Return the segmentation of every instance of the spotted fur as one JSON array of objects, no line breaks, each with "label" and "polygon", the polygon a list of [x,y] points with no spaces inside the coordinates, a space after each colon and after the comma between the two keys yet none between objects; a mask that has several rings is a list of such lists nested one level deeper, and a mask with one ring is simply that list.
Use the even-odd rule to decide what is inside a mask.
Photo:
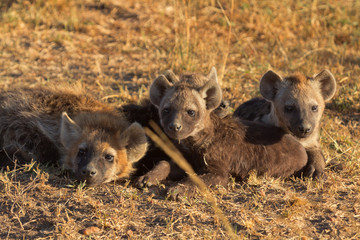
[{"label": "spotted fur", "polygon": [[[238,119],[230,117],[220,118],[212,112],[220,102],[222,97],[221,90],[217,80],[216,71],[214,67],[208,76],[201,76],[207,79],[201,87],[194,87],[188,82],[192,79],[196,80],[197,74],[182,76],[179,82],[171,83],[164,78],[156,78],[150,87],[150,100],[158,109],[161,124],[166,134],[171,138],[180,142],[181,146],[192,156],[189,160],[196,171],[207,185],[227,185],[229,174],[238,179],[245,179],[251,170],[255,170],[260,175],[266,175],[276,177],[287,177],[299,170],[306,164],[307,157],[304,148],[290,135],[278,128],[249,122],[243,123]],[[181,194],[185,189],[179,184],[174,192]],[[183,183],[188,186],[193,184],[187,178]]]},{"label": "spotted fur", "polygon": [[137,161],[145,154],[147,146],[146,138],[142,127],[136,123],[131,124],[119,113],[113,108],[102,103],[83,93],[80,89],[60,88],[41,88],[22,88],[5,91],[0,93],[0,131],[1,165],[10,164],[15,160],[21,163],[34,159],[42,163],[57,163],[65,169],[71,170],[79,180],[86,181],[89,185],[107,182],[126,177],[133,171],[133,163]]},{"label": "spotted fur", "polygon": [[334,96],[336,88],[336,82],[334,77],[327,69],[312,77],[307,77],[301,73],[296,73],[284,78],[272,71],[268,71],[262,78],[260,82],[260,91],[264,99],[256,98],[242,104],[234,111],[234,116],[247,120],[260,122],[277,126],[281,128],[286,132],[293,135],[306,149],[309,157],[308,163],[301,173],[305,176],[318,178],[322,176],[324,172],[325,162],[320,146],[319,139],[320,122],[325,106],[325,102],[330,100]]},{"label": "spotted fur", "polygon": [[[161,181],[166,179],[175,181],[185,177],[185,172],[177,167],[162,150],[150,141],[150,145],[145,157],[140,161],[136,163],[136,171],[133,176],[136,177],[135,184],[138,187],[148,186],[156,184]],[[157,108],[146,98],[140,105],[132,104],[126,104],[118,110],[123,113],[130,122],[136,121],[145,127],[149,127],[149,121],[152,120],[159,125],[161,125]],[[181,81],[194,88],[202,87],[208,80],[206,77],[199,74],[185,74],[181,77]],[[213,113],[221,118],[223,118],[229,114],[228,101],[222,100],[219,104],[213,111]],[[180,81],[179,77],[170,70],[167,70],[157,78],[171,83],[175,83]],[[182,148],[175,140],[174,143],[178,148]],[[155,91],[163,91],[159,89]]]}]

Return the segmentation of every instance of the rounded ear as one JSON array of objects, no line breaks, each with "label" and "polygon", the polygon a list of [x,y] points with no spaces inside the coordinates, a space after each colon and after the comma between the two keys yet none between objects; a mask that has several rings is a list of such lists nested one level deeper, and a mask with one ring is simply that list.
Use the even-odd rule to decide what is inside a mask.
[{"label": "rounded ear", "polygon": [[179,79],[177,75],[171,70],[169,69],[170,70],[166,70],[163,74],[169,82],[174,83],[179,81]]},{"label": "rounded ear", "polygon": [[322,95],[325,101],[327,101],[331,99],[334,95],[336,91],[336,81],[334,77],[331,72],[327,70],[323,70],[314,77],[315,82],[316,81],[319,81],[320,83]]},{"label": "rounded ear", "polygon": [[81,135],[81,128],[70,118],[66,112],[63,112],[61,117],[60,136],[60,140],[63,146],[67,149],[69,149],[72,145],[75,139],[76,141]]},{"label": "rounded ear", "polygon": [[201,96],[205,99],[207,109],[210,110],[217,108],[220,104],[222,99],[222,92],[220,87],[218,83],[216,70],[213,66],[208,76],[208,80],[209,79],[199,91]]},{"label": "rounded ear", "polygon": [[119,139],[120,143],[125,145],[127,156],[129,162],[135,162],[139,160],[145,155],[148,145],[146,137],[144,130],[140,124],[136,122],[134,122],[123,132],[120,134],[120,138]]},{"label": "rounded ear", "polygon": [[160,75],[154,80],[150,87],[150,99],[151,103],[155,105],[157,107],[159,107],[160,104],[162,99],[165,94],[166,90],[172,86],[173,85],[164,75]]},{"label": "rounded ear", "polygon": [[279,86],[279,85],[282,81],[282,79],[279,75],[274,72],[270,70],[263,75],[260,81],[260,92],[262,96],[266,99],[270,101],[274,100],[275,97],[277,93]]}]

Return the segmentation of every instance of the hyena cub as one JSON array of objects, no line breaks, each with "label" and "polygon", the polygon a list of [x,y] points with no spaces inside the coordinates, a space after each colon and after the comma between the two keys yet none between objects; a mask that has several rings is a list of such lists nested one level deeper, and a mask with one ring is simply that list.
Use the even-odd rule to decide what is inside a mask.
[{"label": "hyena cub", "polygon": [[[216,71],[213,67],[209,75],[189,74],[181,76],[180,81],[173,83],[169,82],[166,78],[161,76],[154,80],[150,89],[150,100],[158,109],[161,124],[166,134],[171,138],[180,142],[183,147],[193,156],[190,160],[193,167],[207,185],[226,185],[230,174],[239,179],[246,178],[250,170],[256,170],[259,175],[266,175],[276,177],[288,177],[305,166],[307,159],[306,152],[300,143],[290,135],[285,133],[279,128],[249,122],[245,125],[238,119],[230,117],[221,118],[211,112],[220,104],[222,93],[217,78]],[[197,88],[188,83],[197,80],[202,79],[203,85]],[[186,190],[179,184],[173,192],[180,194]],[[185,186],[192,185],[189,179],[184,179]]]},{"label": "hyena cub", "polygon": [[[150,141],[149,147],[145,157],[136,163],[136,167],[137,171],[134,173],[134,177],[138,177],[135,183],[136,187],[150,186],[156,184],[161,181],[167,179],[175,181],[179,180],[185,176],[185,172],[178,168],[161,149],[156,146]],[[135,121],[139,123],[143,126],[149,127],[149,121],[152,120],[159,125],[161,125],[157,108],[147,99],[142,102],[142,105],[128,104],[123,106],[119,109],[126,117],[128,121],[133,122]],[[223,118],[229,114],[228,102],[226,100],[222,100],[220,104],[213,109],[214,113],[221,118]],[[172,70],[168,70],[159,76],[162,78],[166,78],[169,82],[174,84],[179,81],[179,78]],[[205,78],[191,79],[187,79],[183,78],[182,81],[186,81],[194,87],[200,87],[208,80]],[[174,144],[181,148],[181,147],[176,141]]]},{"label": "hyena cub", "polygon": [[137,161],[145,154],[147,147],[146,137],[142,127],[136,123],[131,124],[119,113],[114,109],[76,90],[47,88],[21,88],[0,93],[0,134],[1,160],[3,165],[5,159],[10,160],[27,161],[33,158],[41,163],[58,162],[65,169],[71,170],[79,180],[85,181],[90,185],[100,184],[128,176],[133,170],[132,164]]},{"label": "hyena cub", "polygon": [[336,88],[336,80],[328,70],[324,70],[313,77],[307,77],[300,73],[296,73],[288,77],[283,78],[274,72],[269,70],[261,79],[260,84],[260,92],[265,99],[259,98],[255,98],[239,106],[235,111],[234,116],[247,120],[256,121],[277,126],[281,128],[286,132],[294,136],[306,149],[308,156],[308,162],[302,173],[304,176],[318,178],[322,176],[325,168],[325,159],[320,148],[319,137],[320,120],[325,107],[325,102],[329,100],[334,96]]}]

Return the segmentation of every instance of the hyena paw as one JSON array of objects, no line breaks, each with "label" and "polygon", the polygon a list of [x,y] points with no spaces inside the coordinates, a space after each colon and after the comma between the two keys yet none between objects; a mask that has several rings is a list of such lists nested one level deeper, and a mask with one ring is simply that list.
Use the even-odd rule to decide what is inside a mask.
[{"label": "hyena paw", "polygon": [[135,186],[138,188],[150,187],[158,184],[159,182],[159,180],[154,176],[151,175],[153,174],[146,174],[144,175],[139,177],[135,182]]},{"label": "hyena paw", "polygon": [[183,198],[190,198],[194,196],[196,192],[196,187],[194,186],[190,186],[186,184],[177,184],[177,185],[168,189],[167,194],[168,199],[172,200],[177,201]]},{"label": "hyena paw", "polygon": [[143,176],[138,177],[135,181],[135,187],[140,188],[142,188],[146,186],[147,178],[144,174]]},{"label": "hyena paw", "polygon": [[305,177],[317,180],[323,179],[321,180],[326,180],[326,175],[323,170],[324,169],[316,169],[316,167],[312,165],[310,165],[306,167],[303,172],[303,177]]},{"label": "hyena paw", "polygon": [[316,171],[314,170],[316,170],[314,166],[313,165],[310,165],[306,166],[306,167],[303,172],[303,177],[310,177],[310,178],[314,176],[312,175],[314,175]]}]

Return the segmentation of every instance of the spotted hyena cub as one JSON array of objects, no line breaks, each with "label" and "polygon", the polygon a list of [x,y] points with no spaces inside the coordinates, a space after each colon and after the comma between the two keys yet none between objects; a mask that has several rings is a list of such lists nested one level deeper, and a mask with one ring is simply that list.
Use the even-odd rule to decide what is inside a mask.
[{"label": "spotted hyena cub", "polygon": [[38,161],[44,163],[58,162],[65,169],[71,170],[79,180],[85,181],[90,185],[100,184],[128,176],[133,170],[132,164],[137,161],[145,154],[147,147],[146,137],[142,127],[136,123],[131,124],[120,114],[114,109],[78,91],[68,89],[42,88],[21,88],[0,93],[0,129],[1,165],[8,164],[12,161],[25,162],[33,158]]},{"label": "spotted hyena cub", "polygon": [[[222,98],[222,93],[218,82],[215,68],[213,68],[208,76],[197,74],[188,74],[181,76],[180,81],[172,83],[162,76],[155,79],[150,88],[150,100],[158,109],[161,124],[166,134],[171,138],[178,141],[187,152],[192,156],[189,160],[195,170],[207,185],[226,185],[230,174],[238,179],[246,178],[250,170],[256,170],[259,175],[266,175],[276,177],[288,177],[305,166],[307,159],[306,152],[302,146],[296,139],[279,128],[258,124],[253,122],[243,123],[238,119],[230,117],[221,118],[212,112],[219,105]],[[184,185],[177,185],[174,192],[180,194],[185,191]],[[201,86],[195,87],[189,82],[198,81],[204,82]],[[188,186],[193,184],[186,178],[183,183]]]},{"label": "spotted hyena cub", "polygon": [[336,82],[334,77],[328,70],[324,70],[313,77],[307,77],[300,73],[296,73],[288,77],[283,78],[274,72],[269,70],[261,79],[260,84],[260,92],[265,99],[259,98],[255,98],[239,106],[235,111],[234,116],[247,120],[256,121],[277,126],[281,128],[286,132],[294,136],[306,149],[308,156],[308,163],[301,173],[305,176],[318,178],[323,175],[325,164],[325,159],[320,148],[319,137],[320,120],[325,107],[325,102],[329,100],[334,96],[336,89]]},{"label": "spotted hyena cub", "polygon": [[[165,179],[175,181],[179,180],[185,176],[185,172],[178,168],[160,148],[151,141],[149,141],[149,147],[145,157],[135,164],[137,170],[133,175],[136,179],[135,184],[137,187],[150,186],[156,184]],[[130,122],[136,121],[145,127],[149,127],[149,121],[151,120],[161,126],[157,108],[146,98],[140,105],[134,104],[128,104],[121,107],[119,111],[123,113]],[[226,100],[222,100],[218,106],[213,111],[218,117],[223,118],[229,114],[228,102]],[[167,70],[159,76],[162,78],[166,78],[171,83],[175,83],[179,81],[179,77],[171,70]],[[183,78],[182,81],[186,81],[194,87],[200,87],[208,80],[205,78],[199,78],[195,81],[192,79],[187,79]],[[181,146],[174,140],[174,144],[181,149]]]}]

